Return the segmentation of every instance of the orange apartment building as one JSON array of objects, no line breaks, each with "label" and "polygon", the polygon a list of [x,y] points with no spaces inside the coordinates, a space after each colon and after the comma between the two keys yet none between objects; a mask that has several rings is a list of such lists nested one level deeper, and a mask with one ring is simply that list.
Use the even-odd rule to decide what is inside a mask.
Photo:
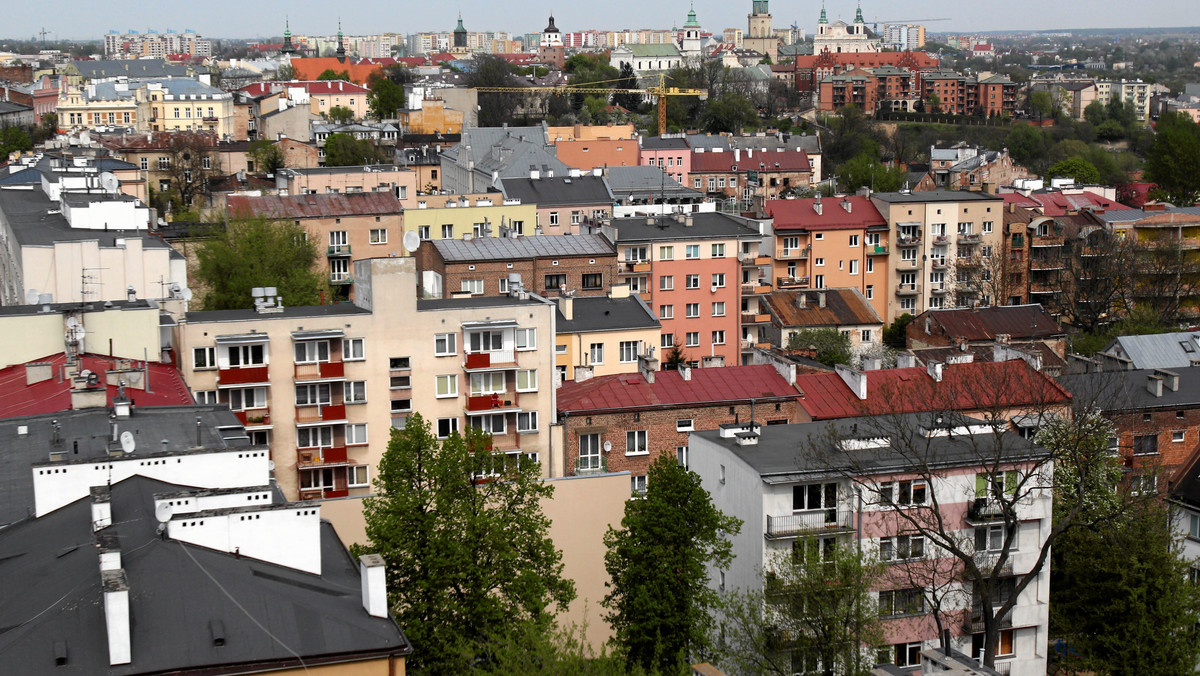
[{"label": "orange apartment building", "polygon": [[639,165],[639,151],[638,136],[634,125],[577,125],[548,127],[547,135],[551,143],[556,147],[558,159],[568,166],[586,171],[599,167],[634,166]]},{"label": "orange apartment building", "polygon": [[417,208],[418,173],[410,169],[389,164],[361,166],[286,168],[276,172],[276,185],[281,194],[291,195],[337,193],[391,192],[406,209]]},{"label": "orange apartment building", "polygon": [[689,364],[737,365],[741,363],[741,352],[754,346],[742,341],[742,313],[769,318],[764,306],[760,306],[762,296],[771,292],[769,280],[763,279],[758,264],[770,262],[757,254],[761,239],[757,222],[716,212],[683,215],[615,219],[601,229],[618,247],[618,280],[630,284],[630,291],[640,295],[655,312],[661,323],[660,354],[664,355],[678,345]]},{"label": "orange apartment building", "polygon": [[868,198],[860,195],[842,198],[781,200],[766,201],[764,210],[767,216],[773,218],[774,246],[771,276],[779,290],[846,288],[857,289],[881,318],[887,318],[888,302],[889,257],[892,245],[887,222]]},{"label": "orange apartment building", "polygon": [[421,107],[414,109],[404,109],[397,111],[399,124],[404,135],[461,134],[464,124],[465,114],[461,111],[447,108],[443,99],[433,96],[427,96],[421,100]]}]

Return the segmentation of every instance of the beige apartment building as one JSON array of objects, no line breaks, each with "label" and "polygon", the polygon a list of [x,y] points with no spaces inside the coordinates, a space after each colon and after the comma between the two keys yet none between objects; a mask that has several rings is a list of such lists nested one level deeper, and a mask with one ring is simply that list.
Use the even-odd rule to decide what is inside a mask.
[{"label": "beige apartment building", "polygon": [[418,300],[414,258],[374,258],[354,263],[355,303],[280,309],[270,300],[259,301],[259,309],[188,313],[176,328],[181,370],[198,402],[228,403],[256,443],[269,445],[279,486],[290,499],[319,499],[369,494],[373,471],[386,449],[392,427],[402,428],[413,413],[421,413],[440,438],[472,426],[492,433],[497,456],[524,456],[541,462],[544,475],[561,474],[561,458],[552,458],[549,431],[555,407],[553,343],[557,308],[553,302],[529,293],[483,298]]},{"label": "beige apartment building", "polygon": [[995,302],[991,288],[997,265],[1002,264],[1004,202],[1000,196],[979,192],[963,191],[873,193],[870,199],[887,224],[894,245],[889,257],[887,285],[887,311],[883,319],[889,323],[904,313],[917,314],[931,308],[986,306]]},{"label": "beige apartment building", "polygon": [[417,208],[417,173],[413,170],[389,164],[336,167],[286,168],[276,173],[276,186],[281,195],[292,195],[391,191],[406,209]]},{"label": "beige apartment building", "polygon": [[139,81],[119,80],[67,87],[60,92],[57,107],[60,127],[71,129],[82,128],[93,129],[125,127],[141,132],[154,131],[209,131],[224,139],[235,138],[235,128],[233,95],[193,78],[164,78]]},{"label": "beige apartment building", "polygon": [[485,236],[501,237],[508,233],[518,236],[535,234],[538,215],[537,205],[514,198],[507,199],[496,193],[453,195],[422,195],[416,198],[414,207],[409,207],[405,215],[405,229],[417,232],[421,241],[473,238]]}]

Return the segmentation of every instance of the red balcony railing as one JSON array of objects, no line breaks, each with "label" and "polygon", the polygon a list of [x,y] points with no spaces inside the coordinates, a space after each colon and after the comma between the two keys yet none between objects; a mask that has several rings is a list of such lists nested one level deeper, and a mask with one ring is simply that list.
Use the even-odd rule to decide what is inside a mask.
[{"label": "red balcony railing", "polygon": [[331,405],[305,405],[296,407],[296,421],[303,423],[325,421],[346,420],[346,406],[343,404]]},{"label": "red balcony railing", "polygon": [[490,353],[484,352],[478,353],[468,353],[466,356],[466,368],[469,369],[488,368],[491,364],[491,357]]},{"label": "red balcony railing", "polygon": [[295,379],[300,380],[342,378],[344,377],[344,362],[340,361],[332,361],[330,362],[304,363],[295,365]]},{"label": "red balcony railing", "polygon": [[474,396],[469,396],[467,403],[467,411],[472,412],[505,409],[511,408],[516,405],[515,400],[504,398],[513,396],[506,393],[501,394]]},{"label": "red balcony railing", "polygon": [[218,382],[223,385],[234,384],[241,384],[269,382],[268,366],[260,366],[258,367],[249,367],[222,369],[218,370]]},{"label": "red balcony railing", "polygon": [[242,411],[234,411],[235,415],[243,425],[250,427],[270,424],[270,414],[269,409],[254,409]]}]

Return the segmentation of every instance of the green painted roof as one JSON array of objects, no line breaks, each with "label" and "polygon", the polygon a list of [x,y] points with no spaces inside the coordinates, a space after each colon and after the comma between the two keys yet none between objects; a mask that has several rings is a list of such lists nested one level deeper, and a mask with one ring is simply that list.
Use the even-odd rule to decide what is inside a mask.
[{"label": "green painted roof", "polygon": [[626,44],[622,46],[631,51],[634,57],[679,57],[680,53],[677,47],[673,44]]}]

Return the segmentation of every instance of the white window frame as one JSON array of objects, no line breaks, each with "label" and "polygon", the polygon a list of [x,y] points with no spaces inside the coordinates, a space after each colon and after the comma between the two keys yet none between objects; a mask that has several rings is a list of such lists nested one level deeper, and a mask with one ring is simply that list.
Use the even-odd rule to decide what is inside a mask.
[{"label": "white window frame", "polygon": [[385,228],[376,228],[374,229],[370,229],[369,236],[369,243],[373,245],[382,244],[388,244],[387,229]]},{"label": "white window frame", "polygon": [[348,404],[361,404],[367,402],[366,389],[366,381],[347,381],[343,390],[343,403]]},{"label": "white window frame", "polygon": [[516,414],[516,431],[519,433],[537,432],[539,428],[538,421],[538,411],[521,411]]},{"label": "white window frame", "polygon": [[[327,363],[331,361],[332,357],[332,351],[328,340],[318,340],[314,341],[299,341],[294,343],[294,360],[296,364]],[[322,355],[322,345],[324,346]]]},{"label": "white window frame", "polygon": [[365,464],[360,465],[352,465],[347,468],[347,488],[361,488],[370,486],[370,466]]},{"label": "white window frame", "polygon": [[536,328],[517,328],[514,332],[514,342],[516,351],[531,351],[537,349],[537,341]]},{"label": "white window frame", "polygon": [[677,432],[689,432],[695,430],[694,419],[689,418],[687,419],[676,419],[676,428]]},{"label": "white window frame", "polygon": [[725,302],[712,302],[712,317],[722,317],[726,315],[725,306]]},{"label": "white window frame", "polygon": [[[517,392],[536,392],[538,389],[538,376],[537,369],[528,369],[526,370],[517,370],[515,373],[515,387]],[[524,377],[525,383],[521,384]]]},{"label": "white window frame", "polygon": [[[435,356],[452,356],[457,354],[457,333],[442,333],[440,334],[435,334]],[[441,341],[441,346],[438,345]]]},{"label": "white window frame", "polygon": [[[444,439],[449,438],[452,434],[461,431],[459,426],[460,420],[458,417],[450,417],[448,418],[438,418],[436,422],[434,430],[435,434],[438,439]],[[446,435],[442,435],[442,427],[444,421],[449,429]]]},{"label": "white window frame", "polygon": [[604,343],[591,343],[589,347],[589,359],[591,365],[602,365],[604,362]]},{"label": "white window frame", "polygon": [[674,306],[671,304],[660,305],[659,312],[659,316],[661,320],[666,320],[674,318],[673,309]]},{"label": "white window frame", "polygon": [[457,379],[457,375],[451,374],[445,375],[437,375],[435,379],[435,398],[441,399],[450,398],[458,397]]},{"label": "white window frame", "polygon": [[482,295],[486,292],[484,288],[485,284],[483,279],[463,279],[460,283],[460,291],[468,292],[474,295]]},{"label": "white window frame", "polygon": [[[216,348],[212,346],[202,347],[193,348],[193,370],[213,370],[218,368],[216,357]],[[201,355],[204,356],[200,359],[196,358]]]},{"label": "white window frame", "polygon": [[648,434],[648,430],[626,430],[626,439],[625,456],[641,456],[649,454]]},{"label": "white window frame", "polygon": [[342,355],[343,361],[361,361],[365,360],[365,338],[348,338],[342,340]]},{"label": "white window frame", "polygon": [[368,428],[367,423],[349,423],[345,425],[345,446],[355,446],[368,445]]}]

